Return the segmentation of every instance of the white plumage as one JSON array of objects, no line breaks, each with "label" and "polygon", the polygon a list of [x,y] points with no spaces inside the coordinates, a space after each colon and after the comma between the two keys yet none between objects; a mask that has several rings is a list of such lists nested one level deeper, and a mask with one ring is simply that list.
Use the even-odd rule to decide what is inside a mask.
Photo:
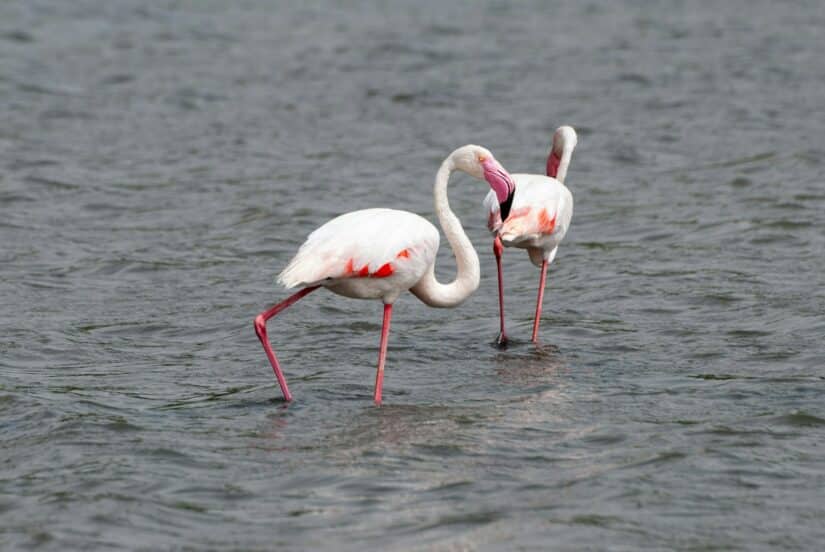
[{"label": "white plumage", "polygon": [[494,192],[489,192],[484,201],[484,206],[487,213],[488,227],[493,234],[500,236],[504,246],[527,249],[533,263],[540,267],[545,258],[551,262],[570,225],[573,209],[573,198],[571,193],[559,180],[541,175],[527,174],[512,174],[516,187],[509,215],[505,221],[501,221],[499,204]]},{"label": "white plumage", "polygon": [[391,303],[400,292],[411,287],[422,278],[429,266],[434,263],[439,244],[439,232],[435,226],[419,215],[405,211],[381,208],[373,208],[346,213],[331,220],[312,232],[279,277],[279,282],[288,288],[322,285],[342,295],[361,298],[381,298]]}]

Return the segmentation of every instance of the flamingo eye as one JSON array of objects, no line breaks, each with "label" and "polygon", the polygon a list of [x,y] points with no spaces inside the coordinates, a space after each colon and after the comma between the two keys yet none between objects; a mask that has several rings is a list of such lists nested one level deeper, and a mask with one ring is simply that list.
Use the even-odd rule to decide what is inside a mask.
[{"label": "flamingo eye", "polygon": [[477,156],[478,161],[483,163],[483,162],[487,160],[487,157],[483,154],[478,154],[478,158]]}]

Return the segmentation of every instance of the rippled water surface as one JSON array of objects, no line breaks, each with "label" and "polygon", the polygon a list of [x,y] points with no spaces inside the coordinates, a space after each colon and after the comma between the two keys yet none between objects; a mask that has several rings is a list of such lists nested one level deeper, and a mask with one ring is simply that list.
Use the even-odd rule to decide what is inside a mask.
[{"label": "rippled water surface", "polygon": [[[0,3],[0,546],[4,549],[473,550],[542,549],[818,549],[825,538],[825,368],[825,56],[821,55],[825,12],[820,2],[368,2],[308,4],[275,1],[79,2],[16,1]],[[490,346],[497,332],[494,263],[481,206],[486,186],[466,177],[453,180],[450,199],[481,255],[480,291],[458,309],[432,310],[408,294],[396,303],[382,408],[370,403],[381,318],[381,304],[315,292],[269,325],[296,400],[285,405],[251,325],[256,313],[287,295],[274,279],[309,232],[339,212],[371,206],[403,207],[434,220],[430,187],[440,160],[468,141],[485,145],[513,172],[541,172],[553,129],[564,122],[578,127],[579,142],[567,180],[577,202],[573,223],[548,278],[541,346],[528,343],[538,274],[522,251],[505,252],[507,304],[513,342],[504,352]],[[455,262],[442,245],[438,274],[451,278]]]}]

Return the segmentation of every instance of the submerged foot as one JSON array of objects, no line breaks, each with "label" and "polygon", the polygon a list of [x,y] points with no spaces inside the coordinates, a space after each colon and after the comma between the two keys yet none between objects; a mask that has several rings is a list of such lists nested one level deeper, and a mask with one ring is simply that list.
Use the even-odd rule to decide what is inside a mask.
[{"label": "submerged foot", "polygon": [[505,333],[501,332],[497,337],[494,343],[494,346],[500,349],[505,349],[508,344],[508,339]]}]

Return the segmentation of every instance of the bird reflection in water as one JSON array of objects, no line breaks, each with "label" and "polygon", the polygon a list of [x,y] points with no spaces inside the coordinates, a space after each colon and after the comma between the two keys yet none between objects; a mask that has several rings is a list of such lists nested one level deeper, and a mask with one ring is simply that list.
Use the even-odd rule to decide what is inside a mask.
[{"label": "bird reflection in water", "polygon": [[[499,353],[494,359],[496,366],[496,373],[502,383],[512,386],[557,385],[562,381],[559,376],[566,376],[570,372],[563,354],[557,346],[550,344],[529,344],[529,351],[519,354],[519,342],[511,340],[509,349],[505,352]],[[528,343],[522,343],[526,347]]]}]

